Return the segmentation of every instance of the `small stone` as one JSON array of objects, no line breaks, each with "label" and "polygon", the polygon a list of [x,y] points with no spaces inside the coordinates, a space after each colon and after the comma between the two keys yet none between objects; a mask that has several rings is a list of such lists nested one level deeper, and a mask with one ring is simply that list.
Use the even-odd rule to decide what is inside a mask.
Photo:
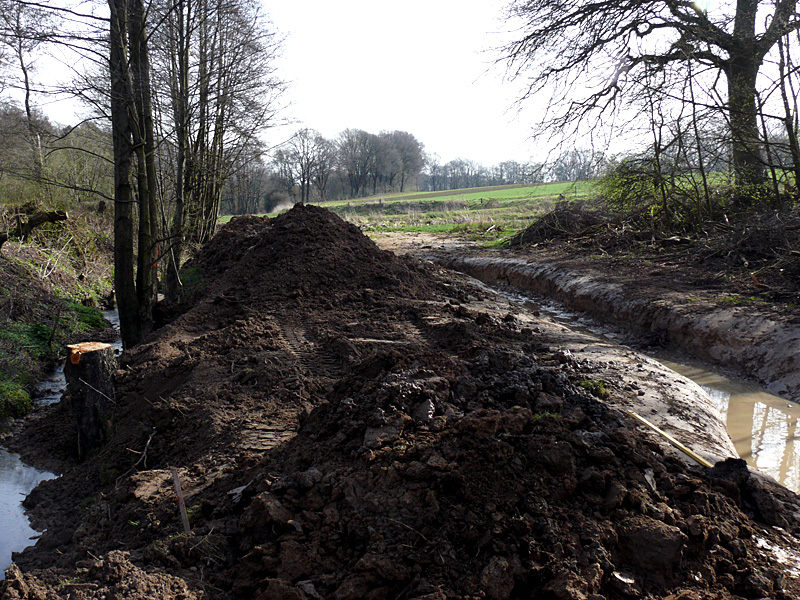
[{"label": "small stone", "polygon": [[746,579],[745,586],[749,593],[750,597],[769,597],[773,590],[773,584],[769,579],[759,572],[752,572]]},{"label": "small stone", "polygon": [[323,475],[319,469],[313,467],[299,474],[297,478],[298,487],[302,489],[309,489],[311,488],[322,479]]},{"label": "small stone", "polygon": [[428,424],[433,419],[435,411],[435,406],[432,400],[426,399],[417,405],[414,409],[412,417],[415,421],[422,424]]},{"label": "small stone", "polygon": [[587,583],[575,574],[567,572],[563,572],[546,584],[543,591],[550,596],[558,600],[588,600]]},{"label": "small stone", "polygon": [[363,444],[366,448],[375,449],[394,441],[400,437],[406,424],[412,420],[406,414],[398,413],[384,427],[368,427],[365,433]]},{"label": "small stone", "polygon": [[768,389],[770,393],[777,395],[783,394],[788,392],[788,387],[784,382],[778,381],[773,381],[768,385]]},{"label": "small stone", "polygon": [[645,516],[637,516],[623,520],[616,528],[620,544],[622,563],[630,566],[634,573],[643,576],[642,583],[648,587],[663,588],[668,587],[675,579],[678,574],[681,563],[685,536],[678,528]]}]

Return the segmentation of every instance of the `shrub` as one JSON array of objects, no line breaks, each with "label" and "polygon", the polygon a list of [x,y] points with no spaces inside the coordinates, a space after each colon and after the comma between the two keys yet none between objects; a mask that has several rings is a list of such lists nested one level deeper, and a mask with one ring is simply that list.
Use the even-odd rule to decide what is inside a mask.
[{"label": "shrub", "polygon": [[27,391],[19,384],[9,381],[0,381],[0,418],[13,417],[21,417],[28,413],[32,408],[32,404],[31,399]]}]

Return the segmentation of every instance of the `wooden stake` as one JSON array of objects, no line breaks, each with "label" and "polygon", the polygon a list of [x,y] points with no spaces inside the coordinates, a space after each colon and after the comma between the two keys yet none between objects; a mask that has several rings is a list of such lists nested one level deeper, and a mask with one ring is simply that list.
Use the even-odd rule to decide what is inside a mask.
[{"label": "wooden stake", "polygon": [[187,511],[178,473],[177,469],[173,467],[171,470],[173,476],[176,493],[178,501],[179,509],[184,530],[187,535],[191,534]]},{"label": "wooden stake", "polygon": [[634,412],[629,410],[627,413],[662,436],[676,448],[694,460],[702,466],[709,468],[714,467],[711,463],[703,458],[670,435],[659,428],[648,420]]}]

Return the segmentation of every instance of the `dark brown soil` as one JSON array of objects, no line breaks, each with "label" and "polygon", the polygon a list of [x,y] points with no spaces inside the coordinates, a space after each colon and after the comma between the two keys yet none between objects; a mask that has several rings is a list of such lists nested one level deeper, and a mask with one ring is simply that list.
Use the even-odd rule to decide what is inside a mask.
[{"label": "dark brown soil", "polygon": [[601,211],[589,209],[583,204],[560,202],[555,209],[538,219],[532,224],[509,241],[509,247],[522,247],[555,240],[567,240],[587,232],[606,222],[607,218]]},{"label": "dark brown soil", "polygon": [[[272,220],[247,217],[232,220],[188,267],[203,278],[186,305],[162,310],[171,319],[140,346],[125,354],[117,379],[116,432],[109,446],[81,465],[70,461],[75,433],[65,406],[31,422],[14,443],[26,456],[62,456],[63,477],[40,485],[26,502],[37,525],[48,529],[36,546],[20,554],[0,589],[1,598],[373,598],[457,598],[591,600],[647,597],[676,600],[797,597],[800,586],[762,545],[784,544],[800,531],[794,494],[763,485],[737,460],[708,469],[689,467],[639,431],[630,420],[579,385],[580,364],[509,314],[501,318],[467,309],[466,301],[485,294],[429,265],[380,250],[356,229],[323,209],[299,206]],[[193,535],[182,534],[170,470],[177,467],[186,496]]]}]

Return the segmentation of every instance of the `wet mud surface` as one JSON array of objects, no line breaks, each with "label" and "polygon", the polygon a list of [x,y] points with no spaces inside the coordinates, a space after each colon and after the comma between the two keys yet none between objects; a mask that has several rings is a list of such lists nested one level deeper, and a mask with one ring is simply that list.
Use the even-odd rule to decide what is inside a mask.
[{"label": "wet mud surface", "polygon": [[[553,236],[552,228],[538,223],[527,230],[535,243],[496,250],[478,248],[477,244],[425,234],[383,234],[377,241],[382,247],[422,257],[464,272],[492,284],[509,285],[517,289],[550,298],[628,332],[630,342],[642,348],[667,348],[718,366],[724,370],[761,384],[772,393],[800,403],[800,280],[793,275],[795,268],[800,270],[800,257],[794,254],[777,263],[785,268],[752,271],[759,263],[743,258],[765,250],[758,245],[749,251],[731,246],[726,259],[698,256],[712,253],[708,245],[679,238],[638,245],[636,255],[625,249],[607,252],[602,247],[622,243],[602,230],[594,236],[546,238],[540,229]],[[792,226],[791,233],[796,239],[800,226]]]},{"label": "wet mud surface", "polygon": [[[497,304],[490,291],[427,263],[380,250],[358,230],[319,208],[299,207],[273,220],[246,217],[232,220],[189,266],[199,283],[185,306],[162,307],[163,325],[144,344],[123,355],[117,378],[116,431],[108,447],[80,465],[73,461],[75,433],[66,405],[38,412],[8,442],[29,461],[58,461],[61,478],[41,484],[26,501],[35,526],[48,529],[36,546],[18,555],[0,591],[1,598],[374,598],[550,598],[558,600],[796,598],[800,582],[793,566],[800,503],[794,494],[751,475],[742,461],[730,459],[708,469],[694,466],[623,412],[630,408],[685,428],[687,419],[660,407],[656,394],[669,394],[672,380],[660,379],[632,352],[628,360],[609,360],[607,350]],[[183,535],[170,470],[178,468],[193,534]],[[688,439],[720,439],[710,412],[688,428]]]}]

